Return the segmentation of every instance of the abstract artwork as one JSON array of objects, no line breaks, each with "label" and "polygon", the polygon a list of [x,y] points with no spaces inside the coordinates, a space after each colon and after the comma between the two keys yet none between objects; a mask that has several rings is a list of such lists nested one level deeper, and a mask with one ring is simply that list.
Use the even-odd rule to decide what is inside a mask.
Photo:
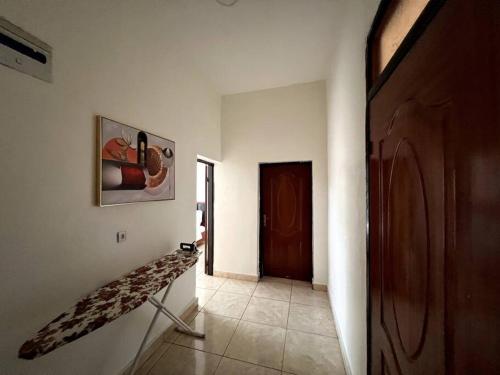
[{"label": "abstract artwork", "polygon": [[149,201],[170,200],[175,199],[175,142],[120,123],[98,115],[97,119],[98,149],[98,205],[103,206]]}]

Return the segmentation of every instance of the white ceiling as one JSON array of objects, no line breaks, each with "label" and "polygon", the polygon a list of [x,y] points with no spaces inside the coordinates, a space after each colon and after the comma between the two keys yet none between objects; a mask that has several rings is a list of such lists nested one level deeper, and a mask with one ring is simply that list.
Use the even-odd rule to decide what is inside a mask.
[{"label": "white ceiling", "polygon": [[283,86],[295,83],[318,80],[326,78],[330,58],[335,44],[335,26],[341,18],[342,4],[349,0],[241,0],[233,7],[225,7],[217,4],[216,0],[170,0],[166,3],[170,13],[168,29],[175,34],[176,44],[179,53],[186,54],[204,76],[211,81],[220,94],[228,94]]}]

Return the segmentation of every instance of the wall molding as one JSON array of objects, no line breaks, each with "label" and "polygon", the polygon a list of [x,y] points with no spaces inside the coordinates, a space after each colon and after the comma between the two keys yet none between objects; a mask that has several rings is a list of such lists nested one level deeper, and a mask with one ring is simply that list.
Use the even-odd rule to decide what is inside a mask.
[{"label": "wall molding", "polygon": [[[175,329],[175,324],[172,323],[168,328],[157,335],[147,346],[140,358],[139,361],[136,372],[138,372],[141,368],[152,356],[161,345],[167,341],[163,338]],[[194,297],[192,301],[189,303],[180,316],[181,319],[185,321],[193,312],[198,309],[198,297]],[[119,372],[119,375],[128,375],[130,371],[134,358],[132,358],[122,371]],[[138,343],[137,350],[140,348]]]},{"label": "wall molding", "polygon": [[214,271],[214,276],[216,277],[220,277],[239,280],[250,281],[257,282],[260,278],[256,275],[243,274],[233,273],[221,271]]}]

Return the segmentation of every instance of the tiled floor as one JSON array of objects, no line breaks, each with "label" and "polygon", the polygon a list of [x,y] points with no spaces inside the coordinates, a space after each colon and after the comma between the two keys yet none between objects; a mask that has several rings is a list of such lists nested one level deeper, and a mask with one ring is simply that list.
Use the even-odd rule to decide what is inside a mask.
[{"label": "tiled floor", "polygon": [[138,372],[140,375],[229,374],[275,375],[286,374],[306,375],[324,374],[333,375],[345,373],[332,315],[326,293],[312,290],[310,283],[272,278],[263,278],[259,283],[212,277],[204,275],[202,267],[197,267],[197,295],[199,299],[199,309],[187,319],[191,327],[206,334],[205,340],[181,334],[172,331],[165,335],[165,342],[146,362]]}]

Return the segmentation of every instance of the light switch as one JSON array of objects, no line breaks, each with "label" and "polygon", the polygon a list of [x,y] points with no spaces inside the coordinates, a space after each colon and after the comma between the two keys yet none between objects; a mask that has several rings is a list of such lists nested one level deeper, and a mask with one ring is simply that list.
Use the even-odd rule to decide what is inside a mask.
[{"label": "light switch", "polygon": [[126,241],[127,235],[126,231],[120,231],[118,232],[117,233],[117,242],[120,243]]}]

